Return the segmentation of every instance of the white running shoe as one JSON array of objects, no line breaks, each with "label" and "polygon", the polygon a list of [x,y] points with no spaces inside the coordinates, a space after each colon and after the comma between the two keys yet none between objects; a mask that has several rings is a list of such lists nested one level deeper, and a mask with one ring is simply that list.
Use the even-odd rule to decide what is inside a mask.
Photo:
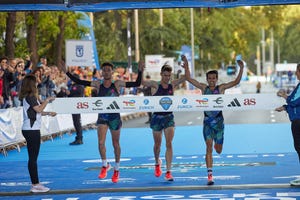
[{"label": "white running shoe", "polygon": [[300,178],[290,181],[290,184],[293,186],[300,186]]},{"label": "white running shoe", "polygon": [[47,187],[46,187],[41,184],[36,184],[38,185],[32,185],[31,190],[30,188],[30,192],[35,193],[44,193],[49,191],[51,189]]}]

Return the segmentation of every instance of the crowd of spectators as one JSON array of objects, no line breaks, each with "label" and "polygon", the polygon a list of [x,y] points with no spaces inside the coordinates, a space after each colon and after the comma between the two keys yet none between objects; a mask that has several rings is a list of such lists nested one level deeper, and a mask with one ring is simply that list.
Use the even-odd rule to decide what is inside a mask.
[{"label": "crowd of spectators", "polygon": [[[33,66],[30,60],[29,55],[25,59],[21,58],[14,58],[0,57],[0,109],[3,109],[20,106],[20,102],[18,96],[18,92],[20,88],[23,78],[28,74],[34,74],[37,78],[38,82],[38,86],[39,96],[41,100],[45,100],[48,96],[55,96],[59,93],[61,89],[68,90],[71,85],[71,82],[64,72],[54,65],[48,65],[46,56],[41,57],[39,62],[37,66]],[[97,69],[94,67],[70,66],[69,69],[70,72],[79,75],[80,79],[92,81],[93,80],[102,80],[101,70]],[[114,79],[131,80],[135,80],[137,76],[135,73],[130,73],[125,69],[121,67],[115,68]],[[97,89],[90,87],[85,87],[84,94],[85,97],[97,96]],[[126,88],[121,90],[121,95],[132,94],[137,94],[137,87],[130,90]]]}]

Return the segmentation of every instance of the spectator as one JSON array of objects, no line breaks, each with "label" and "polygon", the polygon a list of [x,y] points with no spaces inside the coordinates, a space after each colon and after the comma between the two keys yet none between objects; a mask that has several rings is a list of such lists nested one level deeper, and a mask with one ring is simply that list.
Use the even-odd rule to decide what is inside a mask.
[{"label": "spectator", "polygon": [[[296,87],[289,96],[285,90],[280,90],[276,93],[279,97],[283,97],[286,101],[286,104],[282,106],[275,109],[277,112],[286,111],[288,114],[289,118],[291,122],[291,128],[293,139],[294,148],[296,151],[298,156],[298,160],[300,163],[300,83],[298,83]],[[299,81],[300,79],[300,64],[298,64],[296,70],[296,76]],[[299,186],[300,184],[300,178],[297,179],[290,182],[291,185]]]},{"label": "spectator", "polygon": [[10,84],[14,81],[13,76],[14,69],[10,66],[8,62],[8,58],[4,57],[0,58],[1,68],[4,72],[2,79],[2,91],[3,103],[0,108],[1,109],[9,108],[11,106],[10,103]]},{"label": "spectator", "polygon": [[261,82],[259,80],[256,85],[256,93],[260,93],[261,87]]},{"label": "spectator", "polygon": [[0,107],[4,104],[4,100],[2,95],[3,91],[3,79],[4,71],[1,67],[0,70]]},{"label": "spectator", "polygon": [[20,91],[21,83],[25,75],[24,66],[24,62],[25,61],[21,60],[19,61],[18,61],[15,67],[14,77],[14,81],[11,85],[11,95],[13,107],[17,107],[20,106],[20,101],[18,95],[19,89]]},{"label": "spectator", "polygon": [[[75,141],[71,142],[70,145],[79,145],[83,144],[82,126],[81,121],[81,114],[79,113],[77,114],[72,114],[72,118],[74,127],[75,127],[76,133]],[[81,85],[74,82],[72,82],[72,84],[70,88],[70,93],[69,91],[68,97],[83,97],[84,95],[84,87]],[[72,75],[78,79],[79,79],[79,75],[75,74]]]},{"label": "spectator", "polygon": [[28,74],[32,73],[32,63],[30,59],[30,56],[26,55],[25,62],[24,71],[25,69],[26,74]]},{"label": "spectator", "polygon": [[288,83],[292,83],[293,72],[290,70],[287,72],[288,78]]}]

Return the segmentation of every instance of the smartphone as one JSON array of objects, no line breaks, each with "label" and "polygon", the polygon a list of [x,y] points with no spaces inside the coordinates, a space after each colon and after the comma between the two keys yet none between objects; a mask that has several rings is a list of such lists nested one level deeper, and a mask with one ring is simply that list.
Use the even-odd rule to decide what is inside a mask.
[{"label": "smartphone", "polygon": [[236,56],[236,61],[242,60],[242,55],[240,54]]}]

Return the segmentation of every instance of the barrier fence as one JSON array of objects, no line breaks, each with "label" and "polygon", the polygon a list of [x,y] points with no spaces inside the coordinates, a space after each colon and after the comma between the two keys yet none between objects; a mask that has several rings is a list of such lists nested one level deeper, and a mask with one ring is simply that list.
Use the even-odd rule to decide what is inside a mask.
[{"label": "barrier fence", "polygon": [[[20,146],[25,144],[25,140],[23,136],[21,131],[23,116],[23,111],[21,106],[17,108],[1,109],[0,112],[0,150],[6,157],[7,153],[7,149],[18,149],[20,152]],[[58,134],[70,131],[70,130],[74,129],[72,118],[70,114],[59,114],[55,117],[45,116],[42,117],[42,121],[41,134],[42,138],[48,137],[52,138],[52,134]],[[90,114],[82,114],[82,125],[85,126],[96,123],[97,115],[98,114],[92,113]]]}]

